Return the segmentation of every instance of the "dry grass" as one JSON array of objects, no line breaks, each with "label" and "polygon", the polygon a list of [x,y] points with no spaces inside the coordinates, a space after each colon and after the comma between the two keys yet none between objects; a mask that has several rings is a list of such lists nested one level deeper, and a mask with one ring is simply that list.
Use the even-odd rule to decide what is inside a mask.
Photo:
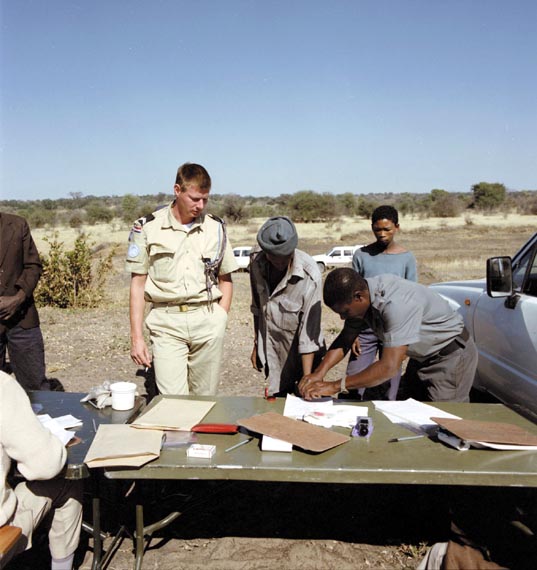
[{"label": "dry grass", "polygon": [[[465,217],[449,218],[427,218],[407,217],[400,219],[401,230],[397,240],[414,253],[417,259],[420,281],[426,284],[439,281],[479,278],[483,276],[486,259],[494,255],[513,255],[525,242],[537,227],[537,216],[523,216],[512,214],[497,214],[493,215],[473,214]],[[344,218],[333,223],[297,224],[297,230],[300,238],[299,247],[312,255],[325,252],[334,245],[349,244],[366,244],[373,240],[368,219]],[[84,231],[96,248],[117,244],[120,255],[125,251],[130,228],[116,220],[112,223],[85,227]],[[253,219],[247,224],[228,225],[229,239],[234,246],[256,244],[256,232],[265,219]],[[45,238],[53,234],[51,230],[37,229],[32,232],[39,250],[46,253],[49,248]],[[57,230],[66,247],[71,248],[78,234],[77,230],[67,227],[62,227]],[[120,262],[115,265],[120,268]]]}]

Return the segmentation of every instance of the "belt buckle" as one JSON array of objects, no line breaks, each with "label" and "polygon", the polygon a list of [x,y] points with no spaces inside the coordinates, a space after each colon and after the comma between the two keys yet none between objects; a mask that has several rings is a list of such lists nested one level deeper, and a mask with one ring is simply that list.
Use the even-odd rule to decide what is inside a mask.
[{"label": "belt buckle", "polygon": [[188,305],[184,304],[178,306],[180,312],[187,312],[189,310]]}]

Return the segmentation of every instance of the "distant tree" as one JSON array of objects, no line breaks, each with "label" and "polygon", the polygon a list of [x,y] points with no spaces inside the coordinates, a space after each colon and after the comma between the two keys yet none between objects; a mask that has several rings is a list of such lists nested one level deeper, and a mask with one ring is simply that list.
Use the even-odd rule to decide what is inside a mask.
[{"label": "distant tree", "polygon": [[433,189],[431,192],[431,202],[430,211],[433,216],[442,218],[447,217],[456,217],[462,212],[463,204],[458,199],[457,195],[448,192],[442,189]]},{"label": "distant tree", "polygon": [[503,183],[493,183],[481,182],[472,186],[473,197],[474,199],[473,206],[477,209],[488,211],[496,209],[505,202],[506,194],[506,189]]},{"label": "distant tree", "polygon": [[288,215],[296,222],[305,222],[326,221],[336,217],[336,200],[333,194],[326,193],[320,194],[313,191],[300,191],[290,196],[287,206]]},{"label": "distant tree", "polygon": [[336,196],[339,208],[339,212],[343,215],[352,216],[356,214],[356,199],[354,194],[348,192]]},{"label": "distant tree", "polygon": [[223,201],[223,215],[225,219],[235,223],[238,223],[246,220],[247,216],[244,200],[241,196],[234,194],[230,194],[225,197]]},{"label": "distant tree", "polygon": [[90,202],[86,207],[87,222],[92,225],[101,222],[109,222],[113,219],[114,215],[112,210],[103,205],[99,201],[94,201]]},{"label": "distant tree", "polygon": [[361,217],[368,219],[370,219],[372,214],[375,209],[379,204],[378,202],[365,198],[361,196],[358,200],[356,207],[356,214]]},{"label": "distant tree", "polygon": [[125,222],[130,223],[139,217],[138,215],[139,211],[140,204],[140,200],[138,197],[131,194],[126,194],[123,198],[121,202],[121,211],[120,216]]},{"label": "distant tree", "polygon": [[80,228],[83,224],[83,219],[81,215],[77,213],[73,213],[71,217],[69,219],[69,226],[72,228]]}]

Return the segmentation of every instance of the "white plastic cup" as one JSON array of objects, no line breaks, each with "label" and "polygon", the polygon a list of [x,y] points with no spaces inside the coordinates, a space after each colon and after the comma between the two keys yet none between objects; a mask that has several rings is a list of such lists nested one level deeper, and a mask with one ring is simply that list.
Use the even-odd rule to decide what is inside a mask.
[{"label": "white plastic cup", "polygon": [[135,400],[136,384],[131,382],[115,382],[110,385],[112,400],[112,409],[121,411],[133,409]]}]

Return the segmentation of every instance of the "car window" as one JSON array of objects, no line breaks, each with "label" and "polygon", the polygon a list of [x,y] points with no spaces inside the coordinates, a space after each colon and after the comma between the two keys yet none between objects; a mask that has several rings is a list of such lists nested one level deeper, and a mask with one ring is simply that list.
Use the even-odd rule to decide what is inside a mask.
[{"label": "car window", "polygon": [[345,250],[344,253],[345,256],[350,256],[352,255],[352,251],[350,250]]},{"label": "car window", "polygon": [[339,251],[334,251],[331,255],[331,257],[339,257],[341,256],[341,252]]},{"label": "car window", "polygon": [[533,257],[528,275],[527,280],[524,287],[524,293],[532,296],[537,297],[537,257],[536,253],[537,251],[537,247],[534,247],[532,251]]},{"label": "car window", "polygon": [[517,261],[517,263],[513,264],[512,272],[514,288],[518,290],[521,290],[524,278],[529,261],[533,254],[533,250],[530,249],[524,256]]}]

